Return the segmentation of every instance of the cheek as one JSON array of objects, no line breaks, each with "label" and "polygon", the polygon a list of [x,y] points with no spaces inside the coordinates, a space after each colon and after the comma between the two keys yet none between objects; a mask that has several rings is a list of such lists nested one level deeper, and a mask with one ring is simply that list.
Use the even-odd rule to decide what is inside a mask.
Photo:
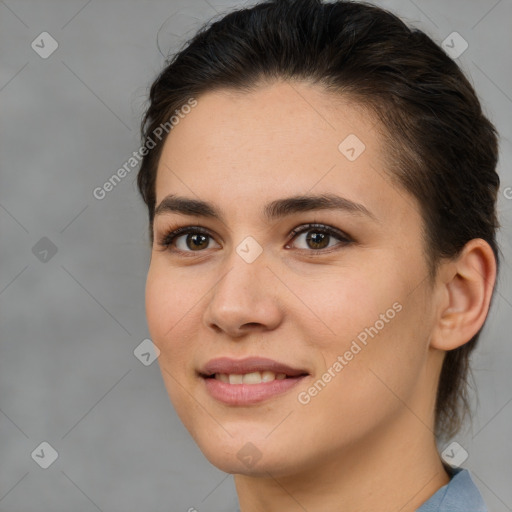
[{"label": "cheek", "polygon": [[429,326],[422,320],[427,306],[421,294],[421,287],[411,294],[413,279],[406,279],[407,269],[401,266],[403,273],[399,273],[396,269],[379,267],[379,272],[372,271],[335,277],[318,282],[318,288],[308,287],[308,298],[326,328],[310,341],[322,354],[323,363],[318,378],[325,374],[329,382],[324,388],[319,383],[318,399],[314,398],[322,410],[330,403],[329,409],[341,411],[345,406],[354,411],[354,416],[359,422],[357,411],[361,410],[363,417],[365,408],[384,410],[399,401],[393,393],[405,398],[414,386],[426,356],[426,352]]},{"label": "cheek", "polygon": [[169,349],[174,353],[178,346],[172,341],[183,337],[177,335],[185,322],[187,311],[191,309],[187,304],[186,288],[178,283],[175,274],[163,268],[161,264],[152,262],[147,277],[145,293],[146,313],[147,322],[152,341],[161,351],[160,359],[167,359]]},{"label": "cheek", "polygon": [[[342,424],[349,426],[348,432],[370,430],[380,423],[396,414],[404,408],[404,403],[413,402],[422,378],[423,368],[427,355],[428,325],[421,325],[422,307],[421,302],[399,294],[394,294],[389,292],[380,298],[380,305],[373,305],[372,310],[353,308],[351,310],[357,320],[351,323],[351,332],[339,337],[337,343],[324,348],[323,353],[326,366],[323,374],[330,372],[336,376],[326,378],[331,381],[311,401],[311,413],[322,414],[328,413],[333,425]],[[339,321],[338,325],[341,332],[343,325]]]},{"label": "cheek", "polygon": [[[145,295],[147,324],[153,342],[160,350],[158,361],[164,383],[170,399],[175,409],[185,424],[189,422],[188,416],[194,409],[189,400],[189,395],[183,391],[183,383],[187,377],[191,355],[190,350],[194,348],[190,340],[195,322],[192,318],[193,309],[190,303],[195,300],[191,295],[187,301],[186,288],[177,283],[176,272],[170,272],[165,266],[153,259],[147,277]],[[195,297],[196,303],[199,297]]]},{"label": "cheek", "polygon": [[198,278],[189,272],[181,272],[177,268],[169,269],[165,262],[154,258],[150,266],[147,277],[145,295],[147,324],[153,343],[160,349],[159,363],[169,391],[176,386],[175,381],[164,373],[168,372],[180,382],[190,378],[194,357],[197,352],[198,342],[202,337],[200,331],[202,325],[201,318],[201,309],[205,294],[211,286],[207,284],[199,285]]},{"label": "cheek", "polygon": [[303,281],[301,286],[297,283],[305,303],[315,314],[316,319],[321,321],[322,327],[313,343],[317,348],[334,352],[340,354],[349,349],[350,343],[358,334],[364,333],[364,329],[373,325],[380,315],[392,306],[392,302],[389,298],[390,295],[370,273],[338,271],[317,278],[306,286]]},{"label": "cheek", "polygon": [[148,326],[152,339],[155,344],[160,345],[162,339],[164,334],[172,325],[172,321],[170,318],[175,310],[173,302],[172,291],[168,281],[165,276],[155,270],[155,267],[152,263],[147,276],[145,293],[146,315]]}]

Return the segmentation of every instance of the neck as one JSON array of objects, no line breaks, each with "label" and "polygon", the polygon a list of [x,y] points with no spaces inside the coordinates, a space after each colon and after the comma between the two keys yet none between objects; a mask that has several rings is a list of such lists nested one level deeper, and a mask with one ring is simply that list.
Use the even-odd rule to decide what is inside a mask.
[{"label": "neck", "polygon": [[432,496],[439,488],[447,484],[450,479],[442,464],[431,429],[409,411],[405,410],[400,417],[386,427],[380,426],[378,431],[372,433],[348,447],[333,450],[301,471],[285,475],[273,475],[270,469],[263,478],[237,474],[234,478],[241,512],[275,512],[285,510],[289,512],[318,512],[328,510],[340,512],[365,512],[388,511],[413,512]]}]

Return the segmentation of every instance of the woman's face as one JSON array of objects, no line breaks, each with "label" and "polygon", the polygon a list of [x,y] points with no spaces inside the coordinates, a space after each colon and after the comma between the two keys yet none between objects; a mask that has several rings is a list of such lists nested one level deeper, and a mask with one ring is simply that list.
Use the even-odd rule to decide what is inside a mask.
[{"label": "woman's face", "polygon": [[[351,102],[306,84],[281,82],[247,93],[220,91],[197,97],[198,104],[174,127],[166,141],[157,171],[154,242],[146,289],[146,312],[152,340],[161,351],[159,362],[165,384],[178,415],[207,458],[220,469],[231,473],[284,475],[366,450],[384,432],[404,438],[404,430],[422,422],[429,426],[440,357],[428,346],[433,328],[434,306],[422,240],[422,220],[415,199],[391,183],[385,172],[382,142],[373,120]],[[178,210],[168,197],[172,196],[208,203],[218,217],[191,208]],[[180,234],[166,247],[161,244],[170,230],[188,226],[201,229]],[[342,198],[331,205],[317,201],[323,195]],[[299,195],[313,199],[289,201]],[[209,361],[228,357],[216,366]],[[251,360],[246,358],[266,358],[274,362]]]}]

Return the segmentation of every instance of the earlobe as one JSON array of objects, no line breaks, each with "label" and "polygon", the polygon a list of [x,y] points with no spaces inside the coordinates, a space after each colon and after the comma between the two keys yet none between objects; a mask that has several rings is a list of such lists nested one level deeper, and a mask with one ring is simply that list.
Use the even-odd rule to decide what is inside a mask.
[{"label": "earlobe", "polygon": [[431,340],[431,347],[443,350],[452,350],[468,342],[481,328],[487,316],[496,278],[496,260],[492,249],[488,243],[482,239],[472,239],[465,246],[461,253],[457,258],[446,265],[444,272],[440,272],[441,282],[437,285],[442,287],[436,320],[436,325]]}]

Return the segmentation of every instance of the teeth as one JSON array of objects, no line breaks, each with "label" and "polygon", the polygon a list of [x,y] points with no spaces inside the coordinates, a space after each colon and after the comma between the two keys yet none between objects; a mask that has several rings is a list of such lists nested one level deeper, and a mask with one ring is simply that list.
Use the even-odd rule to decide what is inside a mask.
[{"label": "teeth", "polygon": [[275,375],[273,372],[269,371],[263,371],[261,375],[261,381],[264,382],[269,382],[275,380]]},{"label": "teeth", "polygon": [[229,383],[229,376],[226,374],[216,374],[215,377],[217,379],[223,381],[221,382]]},{"label": "teeth", "polygon": [[262,382],[262,377],[260,372],[251,372],[253,373],[248,373],[243,375],[243,380],[241,381],[245,384],[257,384]]},{"label": "teeth", "polygon": [[245,374],[222,374],[216,373],[214,378],[221,381],[225,383],[234,384],[257,384],[261,383],[270,382],[274,380],[282,380],[286,378],[286,374],[284,373],[276,374],[271,371],[266,371],[260,372],[258,371]]},{"label": "teeth", "polygon": [[242,384],[243,380],[243,375],[239,374],[230,374],[229,377],[229,384]]}]

